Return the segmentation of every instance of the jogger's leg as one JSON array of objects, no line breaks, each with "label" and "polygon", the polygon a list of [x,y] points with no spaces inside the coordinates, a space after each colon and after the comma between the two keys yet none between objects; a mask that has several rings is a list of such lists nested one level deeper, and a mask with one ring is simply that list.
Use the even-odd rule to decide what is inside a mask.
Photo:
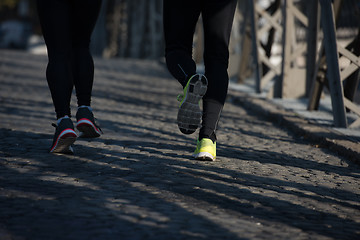
[{"label": "jogger's leg", "polygon": [[49,60],[46,72],[47,81],[51,94],[57,117],[58,119],[66,115],[70,116],[70,102],[73,84],[71,69],[71,43],[69,19],[69,10],[70,12],[68,1],[60,0],[38,0],[37,2],[38,12],[43,34],[48,52],[48,58]]},{"label": "jogger's leg", "polygon": [[203,12],[204,35],[205,43],[204,56],[205,74],[208,79],[208,89],[206,94],[203,99],[203,107],[204,111],[203,118],[203,122],[199,138],[209,138],[215,141],[216,139],[215,133],[222,109],[225,102],[228,88],[229,77],[227,73],[229,56],[229,50],[228,50],[232,25],[237,1],[235,0],[208,0],[205,5]]},{"label": "jogger's leg", "polygon": [[167,66],[170,72],[181,84],[184,88],[190,77],[196,73],[196,65],[192,58],[192,51],[193,37],[196,25],[201,12],[201,1],[181,0],[164,0],[163,5],[163,15],[165,43],[165,54]]},{"label": "jogger's leg", "polygon": [[85,4],[83,1],[72,1],[71,17],[72,33],[72,50],[73,54],[72,63],[72,68],[73,76],[76,92],[78,106],[86,105],[90,107],[94,75],[94,65],[89,46],[92,32],[96,23],[101,6],[101,0],[87,0]]}]

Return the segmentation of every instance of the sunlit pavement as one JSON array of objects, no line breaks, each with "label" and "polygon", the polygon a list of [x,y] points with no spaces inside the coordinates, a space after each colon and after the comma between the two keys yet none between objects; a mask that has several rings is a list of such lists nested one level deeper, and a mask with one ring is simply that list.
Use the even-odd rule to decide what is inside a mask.
[{"label": "sunlit pavement", "polygon": [[[162,63],[154,61],[136,60],[95,60],[96,67],[92,106],[96,117],[104,133],[102,137],[91,141],[79,139],[75,142],[73,156],[48,154],[55,128],[51,126],[55,116],[45,76],[47,57],[42,55],[33,55],[23,52],[0,50],[0,239],[348,239],[360,239],[360,166],[350,159],[358,155],[339,154],[327,144],[318,144],[303,131],[294,131],[290,121],[297,121],[291,113],[283,112],[288,118],[273,117],[264,100],[251,98],[247,95],[231,92],[222,114],[218,132],[218,157],[216,162],[204,162],[193,160],[191,155],[195,147],[196,135],[182,135],[177,128],[176,117],[178,103],[175,98],[181,91],[180,85],[172,79]],[[76,100],[73,96],[72,107],[74,116],[76,109]]]}]

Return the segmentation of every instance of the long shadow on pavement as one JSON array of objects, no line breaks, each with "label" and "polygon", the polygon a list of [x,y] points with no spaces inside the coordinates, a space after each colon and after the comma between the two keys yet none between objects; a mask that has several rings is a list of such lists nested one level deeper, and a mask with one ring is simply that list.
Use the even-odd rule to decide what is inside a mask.
[{"label": "long shadow on pavement", "polygon": [[[95,239],[100,236],[105,240],[119,235],[129,239],[151,238],[152,234],[156,234],[157,239],[164,239],[170,236],[175,239],[198,239],[212,237],[214,232],[224,239],[241,239],[240,235],[233,232],[212,219],[212,208],[232,212],[235,218],[249,221],[253,218],[301,229],[306,232],[313,232],[319,235],[341,239],[355,238],[360,224],[351,220],[343,219],[336,215],[309,208],[284,200],[249,191],[253,187],[291,195],[295,198],[305,195],[296,191],[283,190],[283,186],[290,186],[294,188],[313,192],[317,196],[304,196],[310,199],[340,204],[342,200],[358,200],[359,196],[345,190],[338,190],[335,201],[330,189],[298,183],[294,184],[264,177],[254,176],[212,165],[197,164],[183,159],[176,154],[164,153],[161,149],[176,149],[177,146],[169,144],[141,144],[128,142],[127,146],[141,146],[136,148],[137,152],[125,152],[81,146],[79,156],[46,155],[41,147],[30,146],[27,150],[16,151],[19,147],[13,143],[1,149],[2,155],[9,159],[1,163],[1,217],[2,221],[0,227],[14,236],[41,239],[58,239],[62,238]],[[30,139],[37,135],[19,131],[10,131],[13,137],[19,139]],[[207,213],[201,215],[196,208],[203,208]],[[110,144],[121,145],[115,139]],[[345,204],[346,207],[358,209],[350,204]],[[1,135],[6,135],[6,130],[1,129]],[[342,226],[348,227],[346,232],[342,231]],[[158,155],[165,155],[167,158],[159,158]],[[329,196],[322,200],[319,196]]]}]

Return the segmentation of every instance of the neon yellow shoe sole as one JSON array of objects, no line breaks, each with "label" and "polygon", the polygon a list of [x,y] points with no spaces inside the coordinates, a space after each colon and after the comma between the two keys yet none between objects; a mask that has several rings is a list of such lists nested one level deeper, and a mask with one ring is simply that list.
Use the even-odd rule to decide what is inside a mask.
[{"label": "neon yellow shoe sole", "polygon": [[181,101],[178,112],[177,119],[178,126],[181,132],[185,134],[190,134],[194,133],[199,126],[200,126],[202,114],[202,110],[200,109],[199,102],[205,94],[207,90],[207,86],[208,82],[205,76],[200,74],[194,74],[189,80],[187,84],[184,89],[184,93],[177,99]]},{"label": "neon yellow shoe sole", "polygon": [[195,151],[193,155],[194,158],[198,160],[210,161],[214,161],[216,158],[216,141],[214,144],[212,140],[207,138],[203,138],[201,141],[197,140],[197,146]]}]

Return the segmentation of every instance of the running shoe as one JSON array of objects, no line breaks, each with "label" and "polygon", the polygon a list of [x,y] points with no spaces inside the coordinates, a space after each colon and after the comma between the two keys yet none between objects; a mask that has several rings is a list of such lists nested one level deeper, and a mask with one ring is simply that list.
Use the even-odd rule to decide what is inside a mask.
[{"label": "running shoe", "polygon": [[195,74],[190,78],[185,87],[182,94],[178,95],[177,99],[180,103],[178,112],[177,119],[178,126],[181,132],[185,134],[191,134],[195,132],[198,127],[200,127],[202,113],[199,102],[205,94],[207,90],[207,86],[208,82],[205,76],[200,74]]},{"label": "running shoe", "polygon": [[78,137],[85,138],[94,138],[99,137],[102,133],[102,132],[99,126],[95,123],[95,119],[90,107],[86,106],[83,106],[79,107],[77,112],[76,115],[77,122],[76,127],[79,131],[80,132],[80,136]]},{"label": "running shoe", "polygon": [[58,124],[52,124],[56,129],[51,149],[50,148],[50,153],[55,153],[72,154],[74,153],[71,145],[76,141],[77,135],[75,131],[74,130],[74,126],[70,118],[68,117],[64,117],[66,118],[62,118]]},{"label": "running shoe", "polygon": [[213,161],[216,159],[216,142],[214,142],[210,139],[206,138],[204,138],[199,141],[198,139],[197,142],[197,146],[195,151],[193,155],[194,158],[198,160]]}]

